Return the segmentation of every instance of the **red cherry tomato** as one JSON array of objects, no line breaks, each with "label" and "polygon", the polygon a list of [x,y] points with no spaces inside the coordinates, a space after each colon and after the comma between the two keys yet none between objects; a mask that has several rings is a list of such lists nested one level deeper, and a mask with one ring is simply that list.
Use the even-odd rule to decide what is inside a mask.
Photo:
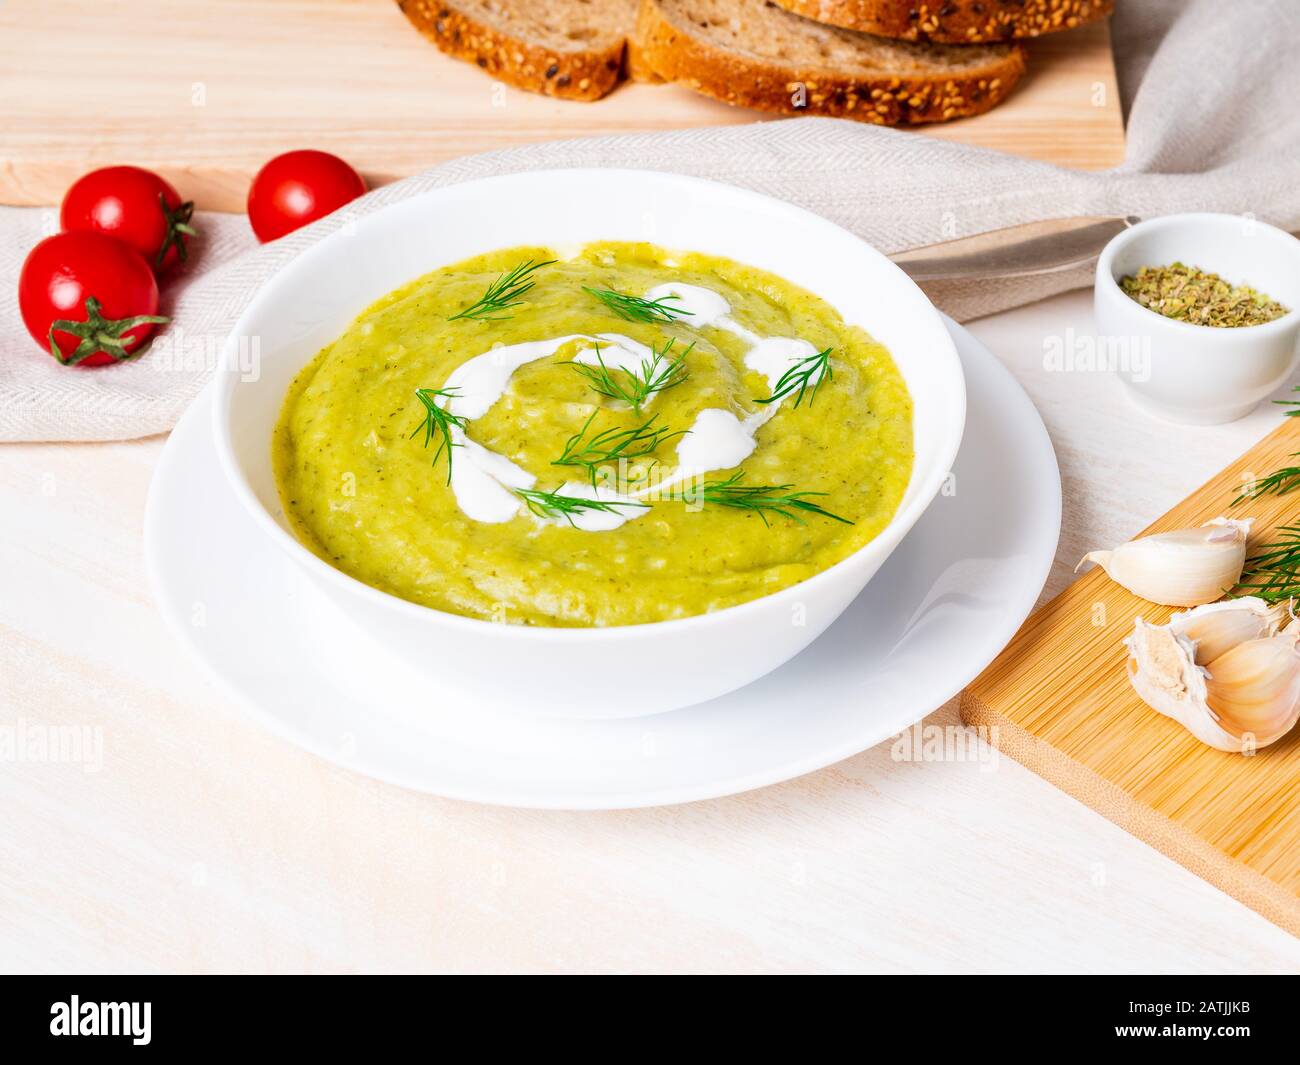
[{"label": "red cherry tomato", "polygon": [[253,180],[248,197],[248,215],[255,234],[262,243],[277,239],[332,212],[366,192],[364,180],[350,165],[332,154],[314,150],[297,150],[280,155],[267,162]]},{"label": "red cherry tomato", "polygon": [[137,250],[160,276],[187,255],[187,240],[196,234],[190,223],[193,210],[193,202],[182,202],[179,194],[168,182],[150,171],[131,166],[116,166],[96,170],[85,175],[72,185],[65,196],[61,210],[61,228],[65,231],[93,231],[121,240]]},{"label": "red cherry tomato", "polygon": [[136,250],[121,241],[93,232],[69,232],[45,238],[32,249],[24,263],[19,277],[19,306],[25,324],[32,337],[65,365],[100,366],[141,354],[156,326],[169,320],[157,315],[159,296],[156,279],[148,263]]}]

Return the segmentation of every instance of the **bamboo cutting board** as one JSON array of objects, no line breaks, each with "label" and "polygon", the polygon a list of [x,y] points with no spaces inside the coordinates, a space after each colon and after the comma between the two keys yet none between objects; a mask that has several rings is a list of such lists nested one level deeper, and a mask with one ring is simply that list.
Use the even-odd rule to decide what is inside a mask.
[{"label": "bamboo cutting board", "polygon": [[[1300,936],[1300,728],[1250,757],[1223,753],[1200,744],[1179,725],[1147,708],[1130,688],[1125,672],[1126,652],[1120,642],[1131,633],[1135,616],[1163,624],[1173,611],[1141,600],[1112,583],[1098,567],[1081,578],[1033,615],[999,657],[962,694],[961,715],[968,724],[996,730],[989,738],[999,749],[1295,935]],[[1278,524],[1294,524],[1300,515],[1300,491],[1228,506],[1248,482],[1296,461],[1288,456],[1300,451],[1300,419],[1285,419],[1284,424],[1149,527],[1146,533],[1198,525],[1220,515],[1256,518],[1250,546],[1263,542]]]},{"label": "bamboo cutting board", "polygon": [[[267,158],[294,147],[317,147],[346,157],[375,184],[406,176],[454,157],[532,142],[620,132],[737,124],[763,118],[756,112],[734,109],[675,86],[627,83],[596,104],[560,101],[504,87],[473,66],[444,56],[409,24],[392,0],[115,0],[0,0],[0,204],[54,204],[77,176],[96,166],[128,162],[156,169],[203,208],[243,211],[249,179]],[[1007,101],[989,114],[926,129],[929,134],[1085,169],[1116,166],[1123,157],[1123,129],[1107,26],[1103,24],[1032,41],[1029,73]]]}]

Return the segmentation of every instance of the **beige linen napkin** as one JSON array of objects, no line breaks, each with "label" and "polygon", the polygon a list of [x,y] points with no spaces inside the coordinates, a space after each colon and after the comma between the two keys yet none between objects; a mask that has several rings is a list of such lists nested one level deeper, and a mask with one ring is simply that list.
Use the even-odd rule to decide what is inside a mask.
[{"label": "beige linen napkin", "polygon": [[[828,119],[797,119],[726,128],[629,135],[532,145],[460,159],[373,192],[330,217],[268,246],[257,246],[243,216],[200,214],[203,237],[185,274],[166,288],[163,311],[175,320],[146,355],[129,365],[85,370],[63,368],[33,345],[16,311],[16,278],[28,248],[56,226],[52,210],[0,208],[0,440],[95,440],[133,438],[170,429],[210,376],[221,342],[258,286],[307,246],[350,221],[412,194],[480,177],[532,169],[608,166],[668,169],[734,184],[799,204],[846,227],[887,252],[1035,220],[1086,215],[1153,215],[1190,209],[1250,214],[1292,230],[1300,225],[1300,67],[1292,53],[1300,34],[1300,4],[1289,0],[1241,0],[1229,5],[1210,0],[1126,0],[1113,24],[1121,83],[1128,105],[1128,153],[1124,166],[1105,173],[1082,173],[903,132]],[[1032,279],[933,286],[930,294],[940,307],[963,321],[1089,283],[1087,270]]]}]

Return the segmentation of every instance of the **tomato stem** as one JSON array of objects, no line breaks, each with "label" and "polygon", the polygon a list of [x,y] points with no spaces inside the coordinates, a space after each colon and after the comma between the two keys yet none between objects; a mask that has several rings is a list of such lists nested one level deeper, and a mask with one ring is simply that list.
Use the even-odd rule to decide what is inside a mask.
[{"label": "tomato stem", "polygon": [[[93,296],[86,299],[86,321],[56,320],[50,325],[49,338],[51,353],[63,365],[75,365],[94,354],[102,352],[120,361],[139,356],[148,348],[148,342],[141,345],[129,352],[125,346],[134,338],[124,336],[127,332],[144,324],[167,324],[170,318],[154,315],[143,315],[110,321],[103,316],[101,303]],[[55,338],[55,331],[78,337],[81,341],[73,352],[65,357]]]},{"label": "tomato stem", "polygon": [[185,238],[197,236],[197,230],[190,224],[195,204],[191,201],[186,201],[174,209],[169,207],[163,194],[159,192],[159,200],[166,224],[166,234],[163,242],[156,254],[154,266],[156,270],[161,270],[168,252],[172,245],[176,247],[180,261],[187,261],[187,247]]}]

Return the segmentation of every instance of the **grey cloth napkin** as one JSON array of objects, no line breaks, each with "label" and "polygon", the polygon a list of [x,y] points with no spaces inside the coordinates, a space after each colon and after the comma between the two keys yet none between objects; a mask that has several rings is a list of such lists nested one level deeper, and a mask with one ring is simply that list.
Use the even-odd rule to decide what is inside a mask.
[{"label": "grey cloth napkin", "polygon": [[[53,210],[0,208],[0,440],[108,440],[143,436],[170,429],[210,376],[222,341],[257,288],[307,246],[350,221],[407,196],[474,178],[533,169],[604,166],[668,169],[743,186],[805,207],[837,222],[888,252],[1035,220],[1088,215],[1155,215],[1194,209],[1250,214],[1293,231],[1300,226],[1300,66],[1293,53],[1300,36],[1300,4],[1290,0],[1122,0],[1113,25],[1121,87],[1129,115],[1126,163],[1112,172],[1084,173],[898,131],[815,117],[733,127],[628,135],[530,145],[457,160],[372,192],[334,215],[268,246],[256,245],[244,216],[205,214],[197,219],[204,235],[186,272],[165,288],[163,312],[174,321],[145,356],[129,365],[79,370],[62,367],[33,344],[18,316],[15,282],[30,245],[57,227]],[[1089,284],[1088,270],[1037,278],[929,286],[932,300],[961,321]]]}]

